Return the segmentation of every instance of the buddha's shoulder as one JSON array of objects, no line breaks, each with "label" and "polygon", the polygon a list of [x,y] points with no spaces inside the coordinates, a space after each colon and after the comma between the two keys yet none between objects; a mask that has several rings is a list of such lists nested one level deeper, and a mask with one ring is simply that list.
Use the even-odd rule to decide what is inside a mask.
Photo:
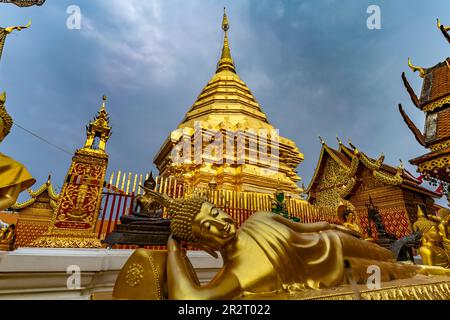
[{"label": "buddha's shoulder", "polygon": [[20,167],[24,167],[21,163],[6,155],[2,153],[0,153],[0,167],[7,166],[10,168]]}]

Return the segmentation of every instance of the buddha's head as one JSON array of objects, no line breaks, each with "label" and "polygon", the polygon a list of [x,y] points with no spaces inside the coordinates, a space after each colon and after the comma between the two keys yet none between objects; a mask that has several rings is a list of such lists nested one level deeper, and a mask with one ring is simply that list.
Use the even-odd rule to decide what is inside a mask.
[{"label": "buddha's head", "polygon": [[350,210],[346,210],[343,215],[344,217],[345,222],[350,223],[354,223],[355,221],[355,217],[354,213]]},{"label": "buddha's head", "polygon": [[171,229],[175,237],[179,240],[190,242],[195,242],[208,247],[214,250],[218,250],[222,249],[230,244],[234,241],[236,234],[236,224],[232,217],[209,202],[202,198],[194,198],[180,201],[174,200],[170,208],[171,212]]},{"label": "buddha's head", "polygon": [[12,119],[8,113],[7,112],[5,106],[6,97],[6,93],[4,91],[0,96],[0,143],[9,133],[13,123]]},{"label": "buddha's head", "polygon": [[152,172],[151,171],[149,177],[145,180],[144,184],[144,188],[145,187],[152,190],[156,187],[156,181],[154,180]]}]

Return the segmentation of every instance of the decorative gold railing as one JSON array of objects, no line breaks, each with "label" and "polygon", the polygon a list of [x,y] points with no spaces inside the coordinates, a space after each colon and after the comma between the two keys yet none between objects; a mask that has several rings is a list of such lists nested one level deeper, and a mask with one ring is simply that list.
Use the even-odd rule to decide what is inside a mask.
[{"label": "decorative gold railing", "polygon": [[[211,188],[199,188],[189,186],[174,177],[163,177],[158,176],[154,177],[156,184],[154,191],[166,194],[175,199],[192,197],[194,195],[203,196],[234,218],[239,226],[256,211],[271,211],[274,196],[270,194],[251,192],[245,192],[229,190],[215,190]],[[144,184],[144,181],[148,178],[148,174],[142,174],[124,173],[119,171],[116,173],[112,173],[109,180],[109,185],[116,189],[116,192],[105,192],[102,204],[102,208],[97,225],[97,231],[100,239],[104,239],[107,234],[111,232],[119,221],[121,216],[130,214],[133,209],[133,204],[135,196],[143,194],[143,190],[138,186]],[[287,198],[286,204],[289,215],[300,218],[303,223],[311,223],[321,221],[326,221],[332,223],[339,223],[337,212],[331,208],[319,207],[312,205],[301,199]],[[163,213],[167,218],[167,212]]]}]

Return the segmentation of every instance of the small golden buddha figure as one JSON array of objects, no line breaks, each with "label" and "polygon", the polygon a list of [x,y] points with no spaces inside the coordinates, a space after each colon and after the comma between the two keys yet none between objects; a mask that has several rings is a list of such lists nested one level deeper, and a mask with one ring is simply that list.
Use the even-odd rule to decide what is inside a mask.
[{"label": "small golden buddha figure", "polygon": [[450,267],[449,260],[444,248],[442,246],[443,239],[440,234],[438,224],[427,217],[419,205],[418,208],[418,217],[417,221],[413,225],[413,231],[419,231],[422,233],[421,246],[419,249],[419,253],[425,265],[445,267],[446,268]]},{"label": "small golden buddha figure", "polygon": [[355,220],[355,216],[354,212],[350,210],[346,210],[343,214],[344,221],[343,226],[361,235],[361,231],[360,227],[356,224]]},{"label": "small golden buddha figure", "polygon": [[0,250],[12,250],[13,248],[16,236],[15,230],[15,226],[16,225],[12,224],[7,227],[2,229],[0,233]]},{"label": "small golden buddha figure", "polygon": [[[228,214],[201,198],[177,200],[152,192],[162,205],[167,207],[171,215],[171,226],[172,234],[167,243],[167,282],[169,299],[229,299],[238,298],[249,293],[279,292],[283,290],[331,287],[345,283],[345,264],[350,264],[355,282],[367,282],[367,266],[378,265],[381,270],[381,280],[386,281],[414,276],[417,266],[396,264],[392,252],[375,244],[359,239],[353,235],[352,231],[344,227],[323,222],[308,224],[296,222],[271,212],[256,212],[237,229],[236,223]],[[201,286],[196,274],[183,248],[181,241],[189,242],[217,257],[216,251],[220,252],[224,263],[222,268],[209,284]]]},{"label": "small golden buddha figure", "polygon": [[441,246],[442,240],[437,226],[432,226],[422,237],[422,245],[419,249],[419,253],[422,258],[424,264],[431,266],[437,266],[446,268],[450,268],[450,261],[445,250]]},{"label": "small golden buddha figure", "polygon": [[[9,157],[1,153],[0,154],[0,211],[4,210],[12,206],[16,201],[20,193],[30,187],[35,183],[35,180],[23,165]],[[5,106],[6,94],[3,92],[0,96],[0,143],[9,133],[13,123],[12,119],[6,110]]]},{"label": "small golden buddha figure", "polygon": [[438,228],[443,241],[443,246],[450,260],[450,209],[444,208],[443,208],[439,210],[440,218],[440,222]]}]

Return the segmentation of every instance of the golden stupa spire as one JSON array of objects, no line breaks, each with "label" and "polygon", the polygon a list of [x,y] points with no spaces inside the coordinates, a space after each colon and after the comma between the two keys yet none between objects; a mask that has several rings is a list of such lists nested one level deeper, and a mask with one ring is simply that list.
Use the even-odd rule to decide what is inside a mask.
[{"label": "golden stupa spire", "polygon": [[229,25],[228,20],[225,9],[224,7],[224,12],[222,24],[222,29],[224,32],[224,43],[223,45],[221,58],[218,64],[218,66],[216,72],[217,73],[224,70],[228,70],[233,72],[236,73],[236,72],[233,60],[231,56],[231,54],[228,40],[228,36],[227,32],[229,29]]},{"label": "golden stupa spire", "polygon": [[107,98],[103,94],[102,101],[102,105],[96,116],[94,118],[89,124],[86,128],[87,137],[84,148],[87,149],[94,149],[94,141],[97,136],[100,140],[98,146],[98,150],[104,152],[106,143],[109,138],[111,134],[111,127],[109,124],[109,117],[105,106]]}]

